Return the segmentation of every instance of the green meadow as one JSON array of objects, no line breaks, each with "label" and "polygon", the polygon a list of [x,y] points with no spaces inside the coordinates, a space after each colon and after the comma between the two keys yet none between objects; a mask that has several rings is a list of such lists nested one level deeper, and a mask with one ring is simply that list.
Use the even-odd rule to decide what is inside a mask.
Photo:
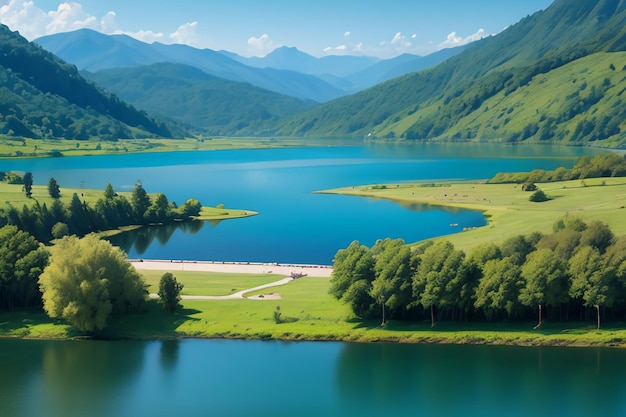
[{"label": "green meadow", "polygon": [[[147,312],[113,319],[109,327],[97,337],[144,339],[189,337],[297,340],[327,340],[365,342],[377,342],[475,344],[591,346],[626,346],[626,330],[610,325],[597,331],[592,323],[547,323],[539,330],[533,330],[534,323],[516,322],[474,323],[440,323],[432,330],[428,320],[417,322],[391,321],[381,328],[379,320],[360,322],[353,318],[348,307],[328,294],[329,278],[304,277],[285,285],[257,292],[262,294],[277,293],[282,298],[274,300],[233,299],[227,300],[183,300],[183,309],[173,314],[164,312],[156,300],[149,301]],[[45,338],[78,338],[87,337],[66,324],[49,318],[42,312],[0,312],[0,337]],[[207,295],[204,291],[209,288],[217,293],[228,294],[239,283],[246,286],[258,283],[259,277],[239,274],[231,274],[203,273],[203,278],[212,283],[199,284],[197,272],[176,272],[177,281],[184,283],[187,295]],[[157,272],[144,275],[149,283],[155,286]],[[280,306],[281,322],[277,324],[272,313]],[[277,277],[265,276],[271,280]]]},{"label": "green meadow", "polygon": [[[173,139],[128,139],[121,141],[86,141],[82,140],[13,138],[0,134],[0,158],[67,156],[82,156],[153,152],[243,149],[259,149],[287,147],[311,146],[315,141],[293,138],[248,138],[216,137]],[[318,141],[322,144],[326,144],[326,141]]]},{"label": "green meadow", "polygon": [[321,192],[360,196],[370,198],[389,199],[408,207],[415,205],[438,206],[446,210],[465,209],[482,211],[489,222],[485,227],[465,229],[463,225],[450,225],[450,234],[437,238],[449,240],[459,249],[467,251],[478,245],[488,242],[501,242],[512,236],[529,234],[533,232],[551,233],[553,224],[559,219],[567,215],[577,216],[586,221],[599,220],[607,224],[616,235],[626,234],[626,178],[596,178],[581,180],[544,183],[536,184],[551,200],[539,203],[529,201],[531,192],[522,191],[520,184],[489,184],[476,182],[373,185],[335,189]]}]

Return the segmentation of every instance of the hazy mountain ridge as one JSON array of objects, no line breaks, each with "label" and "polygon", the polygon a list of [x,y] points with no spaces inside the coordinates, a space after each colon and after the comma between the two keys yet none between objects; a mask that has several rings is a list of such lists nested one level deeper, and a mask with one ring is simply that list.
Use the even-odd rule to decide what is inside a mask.
[{"label": "hazy mountain ridge", "polygon": [[281,47],[262,58],[256,57],[246,58],[227,51],[215,51],[208,49],[199,49],[179,44],[167,45],[159,43],[147,44],[124,35],[106,35],[87,29],[46,36],[34,41],[82,70],[93,72],[105,69],[140,66],[166,62],[177,63],[194,66],[212,75],[233,81],[243,82],[272,91],[298,98],[324,102],[346,95],[407,72],[416,71],[435,65],[455,53],[455,48],[423,57],[415,56],[410,60],[399,61],[395,58],[387,60],[363,56],[328,56],[317,58],[291,47]]},{"label": "hazy mountain ridge", "polygon": [[231,81],[210,75],[194,67],[181,64],[160,63],[145,66],[104,70],[93,73],[83,72],[84,76],[124,99],[149,112],[160,117],[167,117],[190,125],[203,134],[216,135],[266,135],[271,133],[279,118],[312,108],[316,103],[304,101],[245,84]]},{"label": "hazy mountain ridge", "polygon": [[[534,107],[536,117],[528,119],[528,123],[509,130],[489,129],[479,122],[489,100],[516,93],[517,101],[508,105],[508,109],[559,98],[560,91],[543,89],[521,90],[539,76],[553,76],[555,70],[589,56],[588,65],[596,66],[594,59],[599,59],[596,73],[600,71],[604,58],[592,56],[601,52],[609,53],[626,49],[626,0],[557,0],[546,10],[527,17],[498,35],[471,44],[466,50],[431,69],[397,78],[348,97],[341,98],[287,121],[279,132],[291,135],[332,136],[350,135],[423,140],[567,141],[577,143],[606,142],[607,146],[622,146],[626,140],[621,98],[616,98],[617,108],[610,107],[594,81],[587,81],[590,90],[579,92],[580,96],[593,95],[593,106],[583,100],[583,105],[570,99],[570,106],[549,117],[544,115],[541,108]],[[596,135],[574,135],[578,123],[600,123],[612,126]],[[617,93],[626,88],[625,81],[615,74],[607,81]],[[622,65],[616,55],[612,66],[621,71]],[[608,112],[599,122],[598,109]]]}]

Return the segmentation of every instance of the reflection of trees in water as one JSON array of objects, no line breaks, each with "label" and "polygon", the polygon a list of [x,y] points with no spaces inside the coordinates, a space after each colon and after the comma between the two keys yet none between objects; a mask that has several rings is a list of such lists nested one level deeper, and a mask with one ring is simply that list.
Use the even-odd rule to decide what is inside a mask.
[{"label": "reflection of trees in water", "polygon": [[40,399],[40,405],[46,408],[40,415],[92,415],[91,410],[98,410],[98,415],[116,415],[116,406],[123,404],[126,393],[124,388],[143,368],[147,342],[73,341],[49,342],[43,354],[42,373],[42,381],[44,385],[45,397]]},{"label": "reflection of trees in water", "polygon": [[178,361],[179,349],[179,340],[175,339],[171,340],[165,340],[161,341],[160,354],[160,361],[163,369],[167,371],[171,371],[175,369]]},{"label": "reflection of trees in water", "polygon": [[386,405],[393,404],[399,409],[409,410],[416,415],[504,415],[517,409],[518,415],[531,414],[531,410],[540,409],[548,415],[558,415],[564,406],[579,415],[610,415],[623,406],[622,401],[626,386],[623,376],[626,369],[626,354],[619,349],[532,348],[507,346],[356,344],[347,343],[342,347],[337,366],[337,385],[346,413],[354,411],[354,407],[362,407],[365,413],[384,412]]},{"label": "reflection of trees in water", "polygon": [[398,202],[399,205],[406,209],[416,212],[425,212],[429,211],[436,210],[442,211],[446,213],[456,214],[467,211],[469,210],[453,206],[441,205],[437,205],[425,203]]},{"label": "reflection of trees in water", "polygon": [[[156,239],[161,246],[166,245],[171,237],[177,229],[185,233],[194,234],[201,230],[204,225],[205,221],[187,221],[151,226],[143,227],[118,234],[109,238],[109,241],[114,245],[119,247],[127,253],[134,247],[137,254],[143,254]],[[210,224],[214,228],[220,221],[211,221]]]}]

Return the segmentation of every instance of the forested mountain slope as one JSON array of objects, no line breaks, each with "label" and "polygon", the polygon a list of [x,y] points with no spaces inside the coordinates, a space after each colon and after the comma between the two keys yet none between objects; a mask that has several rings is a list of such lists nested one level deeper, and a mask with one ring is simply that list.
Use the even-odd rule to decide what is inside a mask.
[{"label": "forested mountain slope", "polygon": [[157,116],[166,117],[191,125],[204,134],[233,136],[240,135],[253,136],[267,134],[269,127],[275,125],[279,118],[314,107],[315,103],[279,94],[243,83],[235,82],[212,76],[196,68],[180,64],[162,63],[146,66],[105,70],[94,73],[83,73],[85,77],[93,81],[127,101]]},{"label": "forested mountain slope", "polygon": [[[445,139],[449,140],[562,141],[585,143],[592,141],[599,145],[622,146],[626,141],[622,99],[626,87],[623,56],[617,53],[626,50],[626,0],[556,0],[549,8],[526,18],[499,34],[474,43],[464,51],[432,69],[398,78],[353,95],[330,102],[310,112],[292,118],[282,126],[281,133],[316,136],[369,136],[423,140]],[[503,115],[506,125],[492,121],[503,111],[513,113],[512,108],[532,108],[535,117],[524,116],[525,123]],[[567,91],[573,95],[568,99],[569,105],[550,106],[547,115],[545,103],[567,99],[560,96]],[[606,124],[591,135],[584,124]],[[577,89],[579,99],[563,83],[579,83]],[[536,83],[548,81],[559,88],[538,88]],[[491,112],[491,126],[481,117],[486,110]],[[584,73],[577,77],[571,75],[572,68],[577,68]],[[585,58],[583,65],[575,62]]]},{"label": "forested mountain slope", "polygon": [[36,138],[98,139],[113,140],[121,138],[146,137],[172,137],[172,131],[161,122],[156,121],[110,94],[104,92],[80,76],[76,68],[34,44],[30,43],[16,32],[11,32],[5,25],[0,25],[0,133],[9,135]]}]

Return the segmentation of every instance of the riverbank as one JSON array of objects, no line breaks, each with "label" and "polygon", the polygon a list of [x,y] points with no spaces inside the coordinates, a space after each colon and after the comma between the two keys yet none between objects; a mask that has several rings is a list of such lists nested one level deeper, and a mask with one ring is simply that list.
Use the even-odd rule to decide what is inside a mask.
[{"label": "riverbank", "polygon": [[[578,346],[626,347],[626,330],[621,323],[606,323],[604,329],[596,330],[594,322],[558,323],[546,322],[540,330],[533,330],[534,323],[514,322],[486,323],[456,323],[440,322],[431,330],[429,321],[390,321],[382,328],[378,320],[361,322],[353,319],[348,307],[328,294],[331,268],[322,266],[204,262],[158,261],[136,260],[132,263],[147,277],[150,292],[156,292],[159,277],[166,272],[172,272],[185,287],[183,291],[189,295],[233,294],[244,289],[279,280],[293,272],[308,274],[295,280],[285,280],[284,285],[262,288],[254,292],[245,291],[245,298],[236,297],[211,300],[190,297],[182,301],[183,309],[175,314],[164,313],[157,300],[149,300],[147,312],[114,319],[106,330],[98,337],[114,339],[137,339],[142,340],[188,338],[256,339],[264,340],[374,342],[406,343],[473,344],[529,346]],[[0,312],[0,337],[59,339],[83,338],[87,336],[60,322],[49,318],[42,312]],[[277,323],[274,318],[274,311],[280,306],[281,320]]]},{"label": "riverbank", "polygon": [[129,154],[134,153],[215,150],[255,149],[262,149],[317,146],[335,146],[348,143],[353,143],[357,140],[334,140],[302,138],[287,138],[217,137],[189,138],[179,139],[129,139],[112,142],[102,141],[95,141],[48,139],[14,139],[0,135],[0,159],[31,158]]},{"label": "riverbank", "polygon": [[392,200],[410,209],[413,205],[421,205],[439,207],[445,209],[464,209],[480,211],[486,216],[487,226],[477,228],[459,224],[451,224],[449,229],[450,233],[433,240],[444,239],[453,243],[456,248],[468,251],[481,244],[501,242],[513,236],[529,234],[533,232],[551,233],[553,224],[567,214],[577,216],[586,222],[598,220],[607,224],[616,235],[626,235],[626,223],[623,218],[626,214],[626,177],[616,178],[592,178],[581,181],[567,181],[544,183],[537,183],[538,188],[544,191],[551,200],[539,203],[528,201],[531,193],[523,191],[520,184],[487,184],[483,182],[451,182],[395,184],[378,184],[319,191],[319,193],[350,195],[371,198]]}]

